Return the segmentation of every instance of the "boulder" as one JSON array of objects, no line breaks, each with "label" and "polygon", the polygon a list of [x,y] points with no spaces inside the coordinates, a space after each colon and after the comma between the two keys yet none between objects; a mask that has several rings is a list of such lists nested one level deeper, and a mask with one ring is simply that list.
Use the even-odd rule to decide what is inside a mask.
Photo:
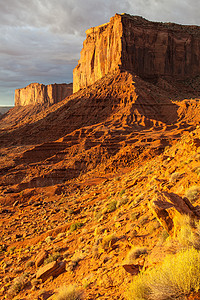
[{"label": "boulder", "polygon": [[41,279],[43,283],[45,281],[50,277],[56,277],[61,274],[65,271],[66,262],[64,261],[59,262],[55,261],[52,262],[42,267],[37,271],[36,276],[37,279]]},{"label": "boulder", "polygon": [[133,264],[124,264],[122,265],[126,272],[130,273],[132,275],[136,275],[138,274],[140,270],[140,266],[136,264],[137,265]]},{"label": "boulder", "polygon": [[35,263],[36,267],[37,268],[42,265],[45,259],[45,257],[46,259],[48,255],[48,251],[42,249],[38,254],[35,259]]},{"label": "boulder", "polygon": [[154,198],[150,203],[150,207],[158,220],[165,229],[170,235],[174,234],[177,228],[176,227],[176,217],[180,217],[180,215],[188,215],[192,217],[193,218],[199,219],[200,217],[199,209],[198,207],[194,207],[186,197],[183,198],[177,195],[177,194],[165,192],[156,192],[155,200]]}]

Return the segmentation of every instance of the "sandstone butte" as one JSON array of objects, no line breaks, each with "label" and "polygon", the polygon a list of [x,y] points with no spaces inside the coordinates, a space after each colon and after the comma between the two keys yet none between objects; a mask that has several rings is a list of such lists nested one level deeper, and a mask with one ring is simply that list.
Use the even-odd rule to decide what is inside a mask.
[{"label": "sandstone butte", "polygon": [[40,104],[46,104],[51,105],[56,103],[62,100],[68,96],[72,94],[72,84],[55,84],[45,85],[37,83],[31,83],[31,84],[24,88],[19,89],[15,90],[15,106],[33,105]]},{"label": "sandstone butte", "polygon": [[73,91],[75,92],[90,85],[108,73],[118,69],[130,71],[145,79],[154,79],[159,76],[166,77],[172,77],[181,80],[196,76],[200,74],[200,28],[197,26],[186,26],[170,23],[165,23],[151,22],[141,17],[124,14],[116,14],[109,22],[100,26],[90,28],[86,32],[87,37],[83,44],[80,60],[73,72]]},{"label": "sandstone butte", "polygon": [[[74,71],[75,93],[61,101],[44,91],[46,87],[38,85],[38,92],[32,84],[27,88],[30,98],[20,98],[14,107],[0,118],[0,298],[18,300],[42,299],[57,300],[63,299],[63,294],[71,292],[76,299],[93,300],[142,300],[177,299],[200,300],[199,272],[200,250],[200,117],[199,27],[157,23],[124,14],[112,17],[110,23],[88,30],[79,63]],[[158,274],[166,256],[170,273],[155,278],[148,275],[156,268]],[[127,292],[133,281],[138,282],[138,272],[140,282]],[[31,104],[38,103],[43,105],[29,105],[31,100]],[[157,280],[168,278],[163,282]]]}]

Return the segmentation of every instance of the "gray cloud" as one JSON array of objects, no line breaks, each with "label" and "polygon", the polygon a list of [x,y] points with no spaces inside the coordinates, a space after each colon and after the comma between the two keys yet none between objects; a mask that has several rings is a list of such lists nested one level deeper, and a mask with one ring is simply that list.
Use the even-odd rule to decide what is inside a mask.
[{"label": "gray cloud", "polygon": [[183,24],[200,24],[199,18],[200,4],[199,0],[107,0],[8,0],[0,2],[0,105],[4,105],[13,104],[13,95],[16,88],[23,87],[32,82],[40,82],[46,84],[51,83],[72,82],[72,70],[75,67],[80,56],[80,52],[85,35],[85,30],[93,26],[96,26],[109,21],[110,17],[117,13],[127,12],[133,15],[140,15],[150,20],[182,23]]}]

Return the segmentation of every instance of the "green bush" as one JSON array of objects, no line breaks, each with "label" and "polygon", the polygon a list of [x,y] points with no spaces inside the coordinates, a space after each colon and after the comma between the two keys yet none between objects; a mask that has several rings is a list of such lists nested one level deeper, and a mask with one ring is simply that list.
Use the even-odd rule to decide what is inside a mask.
[{"label": "green bush", "polygon": [[131,284],[129,289],[127,293],[127,300],[158,300],[181,299],[185,299],[185,296],[191,293],[192,291],[197,292],[200,288],[200,252],[193,248],[187,249],[189,250],[179,252],[178,254],[173,256],[171,255],[166,257],[161,266],[159,266],[145,273],[141,273],[140,275],[136,276]]},{"label": "green bush", "polygon": [[119,196],[122,197],[122,195],[127,191],[124,189],[119,192]]},{"label": "green bush", "polygon": [[70,229],[72,231],[74,231],[82,227],[83,225],[84,224],[80,222],[76,222],[76,223],[71,224]]},{"label": "green bush", "polygon": [[106,211],[106,213],[108,213],[112,212],[116,210],[117,202],[118,201],[115,200],[111,201],[111,202],[107,204]]},{"label": "green bush", "polygon": [[51,262],[56,261],[57,261],[57,259],[61,256],[59,252],[54,252],[53,254],[48,256],[49,257],[44,260],[44,265],[45,265]]}]

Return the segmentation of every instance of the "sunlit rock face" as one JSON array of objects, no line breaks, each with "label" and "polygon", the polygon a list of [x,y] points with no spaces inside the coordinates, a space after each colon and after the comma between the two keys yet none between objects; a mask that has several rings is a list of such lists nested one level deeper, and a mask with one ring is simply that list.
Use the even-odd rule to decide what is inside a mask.
[{"label": "sunlit rock face", "polygon": [[24,88],[15,90],[15,106],[35,105],[36,104],[46,104],[51,105],[60,101],[72,94],[72,84],[55,84],[45,85],[37,83],[31,83],[31,84]]},{"label": "sunlit rock face", "polygon": [[200,27],[196,26],[188,26],[169,23],[150,22],[141,17],[132,16],[125,14],[121,15],[117,14],[109,20],[110,22],[90,29],[86,31],[86,39],[83,44],[80,60],[73,73],[73,93],[92,84],[106,74],[117,69],[122,69],[130,71],[140,76],[144,79],[154,78],[162,76],[166,77],[171,76],[179,79],[184,80],[190,77],[194,77],[200,74]]}]

